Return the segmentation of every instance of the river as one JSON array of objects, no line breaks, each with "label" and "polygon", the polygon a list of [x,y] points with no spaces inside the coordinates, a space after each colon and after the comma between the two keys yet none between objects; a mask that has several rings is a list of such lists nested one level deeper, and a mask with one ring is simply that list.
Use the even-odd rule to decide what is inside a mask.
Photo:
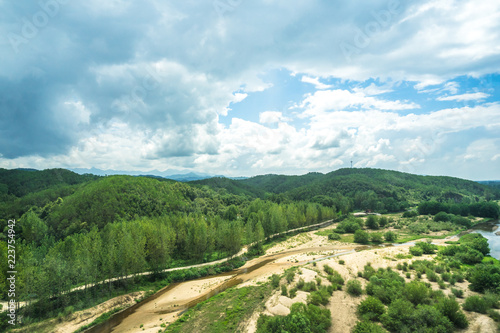
[{"label": "river", "polygon": [[497,236],[495,233],[500,231],[500,221],[496,221],[492,222],[482,223],[474,227],[474,232],[479,233],[485,237],[488,241],[490,249],[490,255],[496,259],[500,260],[500,236]]}]

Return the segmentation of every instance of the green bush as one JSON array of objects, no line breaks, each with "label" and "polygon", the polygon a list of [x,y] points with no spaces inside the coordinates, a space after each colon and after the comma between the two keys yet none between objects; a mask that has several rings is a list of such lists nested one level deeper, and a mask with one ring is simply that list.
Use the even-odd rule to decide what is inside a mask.
[{"label": "green bush", "polygon": [[370,296],[359,304],[357,309],[358,313],[363,319],[370,320],[378,321],[381,315],[385,314],[385,307],[383,303],[377,298],[372,296]]},{"label": "green bush", "polygon": [[465,299],[465,304],[464,302],[463,307],[466,311],[471,311],[486,314],[488,309],[489,309],[488,302],[483,298],[479,296],[475,295],[474,296],[470,296]]},{"label": "green bush", "polygon": [[279,275],[275,274],[274,273],[271,277],[271,283],[273,287],[274,288],[278,288],[280,284],[281,277]]},{"label": "green bush", "polygon": [[331,295],[332,295],[333,291],[331,288],[330,291],[327,287],[323,287],[318,290],[313,292],[308,295],[307,302],[308,304],[321,305],[319,304],[324,305],[328,304]]},{"label": "green bush", "polygon": [[410,254],[414,256],[422,256],[423,254],[423,249],[421,247],[415,246],[413,246],[409,248],[409,250]]},{"label": "green bush", "polygon": [[388,242],[393,242],[397,240],[397,234],[391,231],[387,231],[384,235],[385,240]]},{"label": "green bush", "polygon": [[334,273],[334,272],[333,268],[325,264],[323,267],[324,271],[329,275],[333,275]]},{"label": "green bush", "polygon": [[371,242],[376,243],[381,243],[383,242],[383,238],[381,233],[375,232],[370,234],[370,238]]},{"label": "green bush", "polygon": [[463,290],[454,288],[451,289],[451,290],[454,296],[458,298],[463,298],[463,294],[464,294]]},{"label": "green bush", "polygon": [[341,275],[337,271],[333,271],[332,275],[328,275],[327,278],[332,284],[342,285],[344,284],[344,280]]},{"label": "green bush", "polygon": [[292,288],[289,292],[289,297],[292,299],[296,297],[297,291],[299,289],[295,288]]},{"label": "green bush", "polygon": [[372,267],[370,263],[369,263],[364,266],[364,269],[362,273],[362,277],[367,280],[370,280],[371,276],[375,275],[377,273],[375,269]]},{"label": "green bush", "polygon": [[472,291],[483,292],[486,290],[500,291],[500,267],[493,265],[484,264],[480,264],[471,268],[467,273],[467,279],[470,283],[469,287]]},{"label": "green bush", "polygon": [[358,280],[349,280],[346,285],[348,293],[353,296],[360,296],[363,292],[363,290],[361,284]]},{"label": "green bush", "polygon": [[463,329],[468,327],[469,323],[456,300],[452,298],[445,297],[440,299],[436,305],[436,308],[443,314],[453,323],[456,328]]},{"label": "green bush", "polygon": [[332,233],[328,234],[328,240],[334,240],[332,241],[340,240],[341,238],[341,236],[339,234],[335,233]]},{"label": "green bush", "polygon": [[428,291],[429,291],[428,287],[422,282],[416,281],[412,281],[408,283],[404,286],[403,293],[407,299],[411,302],[416,305],[421,304],[425,304],[428,300],[429,295]]},{"label": "green bush", "polygon": [[402,215],[403,218],[409,218],[418,216],[418,215],[417,211],[411,210],[409,211],[405,211]]},{"label": "green bush", "polygon": [[398,299],[391,303],[387,310],[387,313],[381,316],[381,321],[387,329],[393,332],[453,332],[453,323],[435,307],[425,304],[421,304],[416,307],[414,307],[412,303],[404,299]]},{"label": "green bush", "polygon": [[289,284],[294,280],[295,274],[295,270],[293,269],[289,269],[288,271],[287,269],[286,276],[286,280],[288,284],[289,282]]},{"label": "green bush", "polygon": [[357,323],[352,332],[355,333],[382,333],[386,332],[385,330],[376,324],[372,322],[368,321],[361,321]]},{"label": "green bush", "polygon": [[500,320],[500,313],[492,309],[490,309],[489,311],[488,309],[488,314],[491,318],[497,322],[499,322]]},{"label": "green bush", "polygon": [[370,236],[368,233],[362,230],[356,230],[354,234],[354,242],[363,244],[367,244],[369,242]]},{"label": "green bush", "polygon": [[388,220],[387,217],[383,216],[381,218],[380,216],[378,223],[379,221],[379,225],[382,229],[383,228],[388,224]]},{"label": "green bush", "polygon": [[438,213],[434,216],[434,221],[439,222],[446,222],[450,221],[453,216],[452,214],[447,214],[446,212],[442,212],[442,211]]},{"label": "green bush", "polygon": [[331,325],[331,312],[327,309],[322,309],[312,304],[306,305],[302,303],[293,303],[290,314],[286,316],[272,316],[261,315],[257,322],[257,333],[269,333],[296,332],[325,333]]},{"label": "green bush", "polygon": [[284,296],[288,296],[288,292],[287,287],[285,284],[281,286],[281,295]]},{"label": "green bush", "polygon": [[368,216],[365,223],[366,227],[376,230],[380,228],[379,227],[378,217],[374,215],[368,215]]},{"label": "green bush", "polygon": [[418,242],[414,245],[420,247],[423,251],[424,254],[435,254],[436,249],[437,251],[437,246],[427,242]]},{"label": "green bush", "polygon": [[315,291],[317,290],[317,286],[315,282],[311,281],[304,284],[303,288],[300,289],[306,292],[310,292]]}]

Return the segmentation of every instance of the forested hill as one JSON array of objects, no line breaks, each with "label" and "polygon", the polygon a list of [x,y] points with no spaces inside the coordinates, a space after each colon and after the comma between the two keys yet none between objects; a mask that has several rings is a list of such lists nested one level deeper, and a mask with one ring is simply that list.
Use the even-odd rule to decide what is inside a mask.
[{"label": "forested hill", "polygon": [[223,194],[227,192],[233,194],[238,195],[242,195],[251,197],[264,198],[267,192],[271,192],[256,186],[249,185],[244,182],[222,177],[214,177],[206,179],[193,181],[189,182],[189,184],[202,187],[206,186],[215,190]]},{"label": "forested hill", "polygon": [[12,170],[0,169],[0,195],[7,195],[17,197],[21,197],[25,195],[47,189],[58,185],[62,186],[79,184],[96,179],[99,177],[89,174],[85,175],[80,175],[65,169],[50,169],[41,171],[33,170],[26,170],[18,169]]},{"label": "forested hill", "polygon": [[435,200],[443,202],[451,200],[455,202],[499,199],[500,195],[499,189],[472,181],[457,178],[441,176],[422,176],[387,170],[363,168],[364,169],[353,168],[349,169],[341,169],[327,174],[313,173],[301,176],[270,175],[258,176],[243,180],[235,181],[257,188],[286,199],[295,200],[311,200],[325,203],[325,200],[331,200],[338,202],[344,198],[351,200],[351,208],[384,210],[393,211],[403,209],[408,205],[412,205],[424,200]]},{"label": "forested hill", "polygon": [[405,199],[416,203],[421,200],[447,200],[451,199],[456,200],[460,200],[464,197],[484,197],[488,200],[498,196],[499,192],[491,188],[473,181],[450,177],[440,176],[422,176],[394,171],[373,169],[341,169],[325,175],[321,178],[307,185],[296,188],[288,193],[293,198],[307,198],[322,194],[330,194],[339,192],[347,196],[354,197],[357,191],[373,191],[377,194],[383,196],[391,196],[397,199]]}]

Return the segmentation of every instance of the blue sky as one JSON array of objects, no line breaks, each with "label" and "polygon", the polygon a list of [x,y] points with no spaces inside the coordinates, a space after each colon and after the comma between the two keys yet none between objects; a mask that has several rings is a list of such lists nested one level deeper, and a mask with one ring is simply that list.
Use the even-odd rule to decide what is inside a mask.
[{"label": "blue sky", "polygon": [[346,1],[224,0],[205,1],[116,0],[75,3],[64,0],[43,0],[39,2],[0,1],[0,168],[90,168],[143,171],[175,169],[233,176],[248,176],[267,173],[300,174],[314,171],[327,172],[348,166],[381,168],[431,175],[447,175],[477,180],[500,179],[500,3],[457,0],[400,1],[396,0]]}]

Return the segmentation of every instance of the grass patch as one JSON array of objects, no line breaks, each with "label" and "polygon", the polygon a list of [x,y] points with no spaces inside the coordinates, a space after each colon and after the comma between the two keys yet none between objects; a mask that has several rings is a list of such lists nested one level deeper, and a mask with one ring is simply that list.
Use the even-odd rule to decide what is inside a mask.
[{"label": "grass patch", "polygon": [[240,288],[231,288],[199,304],[185,312],[176,322],[167,327],[166,332],[199,332],[201,327],[206,332],[232,332],[237,331],[238,325],[252,315],[256,308],[264,304],[271,294],[273,289],[270,282],[262,285]]},{"label": "grass patch", "polygon": [[110,311],[103,314],[97,318],[92,322],[91,323],[81,327],[73,333],[75,333],[81,332],[91,327],[97,325],[106,321],[114,314],[124,309],[121,307],[119,307],[115,309]]}]

